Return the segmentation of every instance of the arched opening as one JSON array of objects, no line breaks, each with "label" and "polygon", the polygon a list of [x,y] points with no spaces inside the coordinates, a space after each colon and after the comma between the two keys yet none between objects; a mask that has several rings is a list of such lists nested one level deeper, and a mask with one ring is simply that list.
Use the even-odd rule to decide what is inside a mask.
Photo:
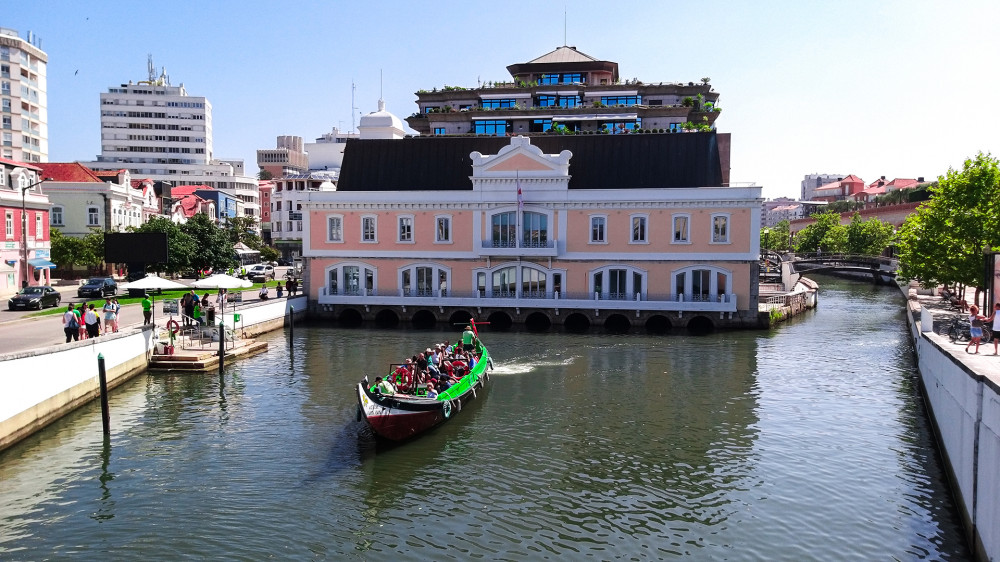
[{"label": "arched opening", "polygon": [[584,314],[578,313],[573,313],[568,316],[564,322],[564,329],[569,332],[574,333],[586,333],[590,328],[591,322]]},{"label": "arched opening", "polygon": [[431,329],[436,325],[437,321],[436,317],[433,312],[426,310],[419,310],[412,316],[411,323],[414,328],[421,329]]},{"label": "arched opening", "polygon": [[493,313],[488,316],[487,320],[489,323],[489,327],[490,331],[508,331],[511,327],[513,323],[511,316],[504,312],[499,311]]},{"label": "arched opening", "polygon": [[456,326],[459,324],[468,324],[470,319],[472,318],[472,314],[465,310],[459,310],[454,312],[453,312],[449,318],[449,324],[455,329],[459,329],[464,326]]},{"label": "arched opening", "polygon": [[363,317],[360,311],[350,308],[344,310],[339,314],[338,319],[339,324],[344,327],[356,328],[361,326],[363,322]]},{"label": "arched opening", "polygon": [[645,329],[647,333],[657,335],[663,335],[668,333],[672,327],[670,320],[666,317],[662,315],[654,315],[647,320],[645,324]]},{"label": "arched opening", "polygon": [[378,312],[375,317],[375,324],[377,328],[388,329],[397,327],[400,321],[399,317],[394,310],[385,309]]},{"label": "arched opening", "polygon": [[604,328],[606,332],[617,334],[623,334],[628,332],[631,328],[631,323],[628,318],[621,314],[612,314],[604,321]]},{"label": "arched opening", "polygon": [[704,316],[698,316],[688,321],[687,328],[690,333],[694,335],[703,335],[708,334],[714,331],[715,327],[712,321],[708,318]]},{"label": "arched opening", "polygon": [[541,312],[536,311],[528,315],[524,322],[526,329],[530,332],[540,333],[548,331],[552,323],[548,316]]}]

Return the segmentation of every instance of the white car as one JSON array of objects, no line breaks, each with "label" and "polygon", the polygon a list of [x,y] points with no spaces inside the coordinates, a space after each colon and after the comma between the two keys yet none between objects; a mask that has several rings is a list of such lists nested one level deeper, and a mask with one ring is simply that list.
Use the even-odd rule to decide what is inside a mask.
[{"label": "white car", "polygon": [[269,280],[273,280],[275,277],[275,271],[273,266],[269,265],[258,264],[251,267],[248,271],[247,275],[250,280],[254,282],[263,282]]}]

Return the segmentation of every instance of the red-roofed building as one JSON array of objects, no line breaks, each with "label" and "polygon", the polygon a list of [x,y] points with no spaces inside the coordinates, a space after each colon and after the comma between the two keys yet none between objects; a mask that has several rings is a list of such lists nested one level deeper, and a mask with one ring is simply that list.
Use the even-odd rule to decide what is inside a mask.
[{"label": "red-roofed building", "polygon": [[39,183],[45,176],[39,166],[0,158],[0,214],[4,220],[4,229],[0,234],[0,295],[14,294],[22,285],[48,285],[51,281],[50,275],[53,265],[50,261],[49,220],[50,201],[43,191],[44,184]]},{"label": "red-roofed building", "polygon": [[154,192],[133,188],[129,171],[124,169],[102,172],[92,170],[78,162],[67,163],[42,163],[38,165],[43,171],[43,175],[53,179],[44,186],[52,202],[52,227],[60,229],[67,236],[84,236],[94,228],[106,231],[123,231],[130,226],[137,227],[160,211]]},{"label": "red-roofed building", "polygon": [[812,200],[817,201],[831,201],[843,200],[865,190],[865,185],[862,179],[852,174],[842,179],[826,184],[814,190]]},{"label": "red-roofed building", "polygon": [[190,218],[199,213],[205,214],[214,221],[216,216],[214,202],[203,198],[195,194],[191,193],[175,199],[171,210],[170,219],[176,223],[183,224]]}]

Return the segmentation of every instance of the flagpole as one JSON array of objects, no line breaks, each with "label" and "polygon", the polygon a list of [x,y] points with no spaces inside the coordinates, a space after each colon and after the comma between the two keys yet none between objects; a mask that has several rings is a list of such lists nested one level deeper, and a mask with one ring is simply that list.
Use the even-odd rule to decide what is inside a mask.
[{"label": "flagpole", "polygon": [[517,202],[516,227],[515,239],[519,248],[523,246],[523,242],[521,238],[521,230],[520,226],[521,222],[521,217],[523,202],[521,190],[519,182],[519,170],[515,170],[516,174]]}]

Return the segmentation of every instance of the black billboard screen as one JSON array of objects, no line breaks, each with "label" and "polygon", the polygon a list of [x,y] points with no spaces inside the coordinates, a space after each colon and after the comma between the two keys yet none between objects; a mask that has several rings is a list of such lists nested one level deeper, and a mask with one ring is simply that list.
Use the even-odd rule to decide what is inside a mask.
[{"label": "black billboard screen", "polygon": [[160,232],[145,232],[141,233],[104,233],[104,260],[108,263],[127,263],[166,264],[168,257],[168,251],[167,234]]}]

